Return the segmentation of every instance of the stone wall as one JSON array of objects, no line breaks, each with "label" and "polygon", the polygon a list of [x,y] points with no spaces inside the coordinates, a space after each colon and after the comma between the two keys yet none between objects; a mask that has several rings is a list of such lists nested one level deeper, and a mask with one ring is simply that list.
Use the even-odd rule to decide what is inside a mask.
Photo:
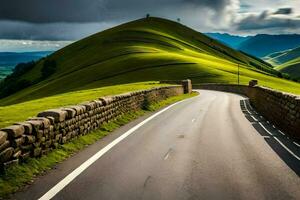
[{"label": "stone wall", "polygon": [[221,84],[200,84],[196,85],[194,84],[192,89],[205,89],[229,92],[241,94],[249,97],[251,103],[256,109],[259,112],[266,118],[282,130],[291,136],[297,139],[300,139],[300,96],[295,95],[274,90],[267,88],[258,86],[252,87],[239,85]]},{"label": "stone wall", "polygon": [[179,85],[180,86],[173,86],[161,87],[148,90],[144,90],[113,96],[101,98],[88,102],[77,105],[61,108],[49,110],[40,113],[35,117],[31,118],[24,122],[16,123],[13,125],[0,130],[0,163],[2,170],[12,165],[23,161],[30,157],[39,157],[46,154],[59,145],[67,142],[74,138],[79,137],[99,128],[102,124],[111,120],[115,119],[125,113],[131,112],[136,110],[145,108],[150,103],[157,102],[172,96],[184,94],[184,87]]}]

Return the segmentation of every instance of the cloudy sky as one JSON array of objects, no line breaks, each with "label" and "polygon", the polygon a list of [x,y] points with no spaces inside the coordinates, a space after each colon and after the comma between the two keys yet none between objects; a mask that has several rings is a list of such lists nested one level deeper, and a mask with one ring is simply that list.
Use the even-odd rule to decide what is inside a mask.
[{"label": "cloudy sky", "polygon": [[300,0],[22,0],[1,1],[0,12],[0,51],[50,50],[60,48],[72,41],[77,40],[91,34],[128,21],[143,17],[148,13],[153,16],[163,17],[171,19],[181,18],[181,22],[201,32],[227,32],[232,34],[247,35],[251,35],[259,33],[275,34],[290,33],[296,33],[300,34]]}]

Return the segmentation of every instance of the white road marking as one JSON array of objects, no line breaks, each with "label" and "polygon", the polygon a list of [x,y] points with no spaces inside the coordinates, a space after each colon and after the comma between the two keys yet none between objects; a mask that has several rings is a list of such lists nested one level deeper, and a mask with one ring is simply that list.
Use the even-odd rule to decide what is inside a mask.
[{"label": "white road marking", "polygon": [[[287,147],[277,138],[260,122],[257,123],[266,131],[266,132],[272,136],[274,136],[274,139],[284,148],[293,156],[297,159],[300,160],[300,158],[296,155]],[[244,102],[245,107],[246,105],[246,110],[250,113],[248,109],[247,108],[245,101]],[[300,147],[300,145],[295,142],[292,142],[299,147]],[[254,116],[250,115],[253,119],[257,119]],[[284,133],[279,130],[276,131],[278,131],[282,134],[285,135]],[[267,121],[268,124],[271,122]],[[269,137],[268,135],[266,138]],[[273,126],[274,128],[274,125]]]},{"label": "white road marking", "polygon": [[117,144],[123,140],[145,124],[157,116],[161,114],[172,107],[189,99],[187,99],[173,104],[156,113],[143,121],[132,128],[123,134],[106,146],[100,150],[95,154],[83,163],[68,175],[64,178],[41,197],[40,196],[39,200],[48,200],[52,198],[65,187],[73,180],[91,165]]},{"label": "white road marking", "polygon": [[279,130],[277,131],[283,135],[286,135],[281,131]]},{"label": "white road marking", "polygon": [[288,148],[278,139],[275,137],[273,138],[276,139],[279,144],[281,144],[282,148],[283,147],[292,155],[297,159],[300,161],[300,158],[296,155]]},{"label": "white road marking", "polygon": [[249,113],[250,117],[256,121],[260,121],[255,117],[254,117],[250,111],[248,109],[244,100],[243,103],[247,112]]},{"label": "white road marking", "polygon": [[293,142],[296,146],[300,147],[300,144],[296,143],[298,142]]},{"label": "white road marking", "polygon": [[193,120],[192,118],[192,123],[196,122],[195,121],[195,117]]},{"label": "white road marking", "polygon": [[274,135],[270,132],[270,131],[265,128],[265,126],[263,126],[263,125],[260,121],[259,124],[266,132],[272,136]]},{"label": "white road marking", "polygon": [[[297,159],[300,160],[300,158],[296,155],[287,147],[277,138],[274,136],[274,139],[284,148],[293,156]],[[271,135],[273,135],[271,132],[266,129],[268,128],[265,128],[259,121],[259,123],[263,129],[269,133]]]}]

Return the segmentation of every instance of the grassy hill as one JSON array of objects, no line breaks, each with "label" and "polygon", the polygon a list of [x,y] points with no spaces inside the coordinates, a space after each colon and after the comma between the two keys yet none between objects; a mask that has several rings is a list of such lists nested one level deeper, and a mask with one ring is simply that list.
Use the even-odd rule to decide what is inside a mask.
[{"label": "grassy hill", "polygon": [[263,57],[273,53],[282,51],[295,48],[299,46],[300,46],[300,35],[295,34],[279,35],[275,35],[259,34],[241,43],[238,48],[239,49],[250,54],[254,56],[261,57]]},{"label": "grassy hill", "polygon": [[[246,85],[250,79],[258,79],[261,84],[275,88],[296,93],[300,93],[298,84],[278,78],[274,76],[277,72],[268,64],[260,60],[237,51],[181,24],[168,20],[157,18],[148,18],[134,21],[101,32],[74,43],[52,54],[45,59],[40,60],[34,67],[20,76],[17,81],[24,80],[35,84],[1,100],[0,105],[7,105],[73,91],[90,89],[113,85],[147,81],[180,79],[189,78],[195,83],[219,82],[222,83],[237,83],[237,65],[240,65],[241,82]],[[57,66],[54,73],[49,77],[41,79],[42,75],[41,71],[46,60],[55,61]]]},{"label": "grassy hill", "polygon": [[280,65],[287,62],[300,57],[300,47],[296,47],[298,48],[290,49],[284,51],[273,53],[265,57],[264,56],[264,60],[274,65]]},{"label": "grassy hill", "polygon": [[300,56],[296,58],[284,63],[283,64],[276,67],[275,69],[281,72],[288,74],[293,78],[300,80]]}]

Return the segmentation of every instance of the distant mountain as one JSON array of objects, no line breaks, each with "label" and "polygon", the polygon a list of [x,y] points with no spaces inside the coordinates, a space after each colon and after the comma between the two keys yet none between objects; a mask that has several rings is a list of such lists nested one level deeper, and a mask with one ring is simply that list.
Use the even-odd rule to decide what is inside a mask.
[{"label": "distant mountain", "polygon": [[238,47],[238,49],[242,51],[257,57],[261,57],[261,58],[273,53],[282,51],[295,48],[299,46],[300,46],[300,35],[295,34],[285,35],[271,35],[261,34],[250,38],[241,43]]},{"label": "distant mountain", "polygon": [[0,80],[12,72],[13,68],[19,63],[34,61],[46,56],[52,53],[52,51],[38,51],[36,52],[20,52],[22,53],[16,52],[0,52]]},{"label": "distant mountain", "polygon": [[205,33],[206,35],[215,39],[233,48],[238,48],[241,43],[244,42],[254,36],[243,36],[231,35],[227,33]]},{"label": "distant mountain", "polygon": [[294,49],[289,49],[284,51],[278,52],[273,53],[264,57],[263,59],[268,62],[275,65],[280,65],[282,64],[290,61],[297,58],[300,58],[300,46]]},{"label": "distant mountain", "polygon": [[19,63],[24,62],[28,62],[34,60],[41,59],[39,58],[44,57],[52,53],[52,51],[39,51],[37,52],[0,52],[0,66],[14,66]]}]

